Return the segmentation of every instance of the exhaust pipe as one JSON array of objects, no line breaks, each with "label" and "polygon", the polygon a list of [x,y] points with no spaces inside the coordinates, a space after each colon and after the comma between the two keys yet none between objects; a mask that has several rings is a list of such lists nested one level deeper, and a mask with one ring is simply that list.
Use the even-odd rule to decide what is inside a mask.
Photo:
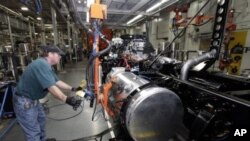
[{"label": "exhaust pipe", "polygon": [[192,67],[202,62],[210,60],[216,57],[217,52],[216,49],[213,49],[209,52],[205,53],[205,54],[193,59],[191,59],[186,62],[185,63],[182,68],[181,71],[180,79],[186,81],[188,77],[188,73],[191,67]]}]

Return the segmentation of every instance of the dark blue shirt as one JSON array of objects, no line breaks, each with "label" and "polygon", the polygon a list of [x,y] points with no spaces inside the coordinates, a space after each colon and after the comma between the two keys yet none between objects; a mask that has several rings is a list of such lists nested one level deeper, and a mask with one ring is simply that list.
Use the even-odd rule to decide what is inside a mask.
[{"label": "dark blue shirt", "polygon": [[27,66],[20,79],[17,86],[17,92],[19,95],[23,95],[28,97],[33,100],[37,100],[42,98],[45,97],[48,92],[48,88],[56,84],[57,81],[59,80],[52,68],[52,67],[47,61],[45,58],[38,58]]}]

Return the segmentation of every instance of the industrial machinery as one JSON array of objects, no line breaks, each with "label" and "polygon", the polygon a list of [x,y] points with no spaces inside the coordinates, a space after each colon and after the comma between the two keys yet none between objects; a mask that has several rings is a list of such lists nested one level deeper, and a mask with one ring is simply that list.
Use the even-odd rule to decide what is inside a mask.
[{"label": "industrial machinery", "polygon": [[[250,81],[246,78],[232,76],[212,71],[209,69],[215,62],[219,58],[219,54],[223,43],[229,0],[220,0],[218,3],[215,18],[214,28],[211,41],[210,51],[201,55],[196,58],[181,62],[174,59],[161,56],[164,52],[156,56],[151,56],[136,62],[138,65],[133,65],[127,68],[128,63],[124,66],[117,65],[121,61],[118,57],[123,53],[111,53],[108,59],[103,59],[102,66],[102,70],[107,70],[102,83],[97,83],[100,89],[96,95],[96,103],[100,103],[107,113],[113,120],[114,126],[118,126],[115,131],[116,137],[111,140],[128,141],[155,141],[178,140],[218,141],[242,140],[247,139],[248,134],[243,138],[235,137],[237,131],[242,129],[247,130],[250,126]],[[93,55],[90,59],[87,74],[87,81],[89,89],[97,82],[91,77],[98,72],[92,71],[94,67],[92,63],[94,59],[107,53],[112,48],[112,44],[107,41],[109,47],[102,52]],[[130,44],[123,41],[123,43],[118,45],[113,46],[124,51]],[[139,71],[132,71],[135,67],[139,67]],[[177,36],[169,45],[169,46],[176,40],[181,32]],[[102,76],[98,73],[98,77]]]},{"label": "industrial machinery", "polygon": [[176,132],[180,127],[182,122],[183,114],[183,108],[182,103],[178,96],[172,91],[166,88],[160,87],[154,84],[149,81],[138,76],[130,72],[126,72],[124,67],[113,68],[111,72],[107,75],[107,83],[103,87],[103,94],[104,100],[102,104],[115,121],[121,123],[122,131],[128,134],[130,136],[123,136],[123,140],[128,140],[131,138],[137,141],[151,141],[153,140],[162,141],[174,136]]},{"label": "industrial machinery", "polygon": [[101,57],[103,61],[101,65],[102,65],[102,74],[103,72],[102,79],[104,83],[106,78],[106,77],[113,67],[125,67],[127,71],[128,70],[132,71],[133,72],[138,72],[139,65],[139,61],[140,62],[147,60],[153,56],[155,56],[155,51],[151,43],[147,41],[145,36],[141,35],[124,35],[120,37],[122,38],[114,38],[112,39],[110,52],[102,56]]}]

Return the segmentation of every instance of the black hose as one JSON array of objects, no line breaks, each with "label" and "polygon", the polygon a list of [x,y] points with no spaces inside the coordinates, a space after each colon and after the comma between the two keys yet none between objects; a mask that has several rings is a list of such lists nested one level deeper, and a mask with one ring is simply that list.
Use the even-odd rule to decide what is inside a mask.
[{"label": "black hose", "polygon": [[[108,43],[108,47],[101,51],[93,55],[92,54],[87,64],[86,69],[87,67],[86,72],[86,78],[88,78],[90,76],[89,73],[90,66],[93,65],[93,62],[96,57],[102,56],[102,55],[107,53],[109,50],[110,52],[110,50],[112,46],[108,40],[104,40]],[[89,86],[88,80],[90,79],[87,79],[87,86]]]},{"label": "black hose", "polygon": [[[97,100],[95,100],[95,104],[93,113],[92,114],[92,118],[91,118],[93,122],[94,120],[95,114],[97,107]],[[93,98],[93,100],[94,100],[94,99]]]},{"label": "black hose", "polygon": [[[81,114],[83,110],[83,106],[80,106],[81,108],[80,112],[72,116],[65,118],[57,118],[59,119],[55,118],[52,118],[48,116],[46,117],[49,119],[57,121],[61,121],[71,119]],[[49,109],[61,106],[66,105],[67,104],[57,104],[59,105],[55,105],[48,107]]]}]

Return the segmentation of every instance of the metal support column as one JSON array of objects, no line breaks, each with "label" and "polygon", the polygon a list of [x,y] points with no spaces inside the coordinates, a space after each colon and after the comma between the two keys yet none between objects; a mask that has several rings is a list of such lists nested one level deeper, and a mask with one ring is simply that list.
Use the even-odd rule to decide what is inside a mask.
[{"label": "metal support column", "polygon": [[72,38],[73,42],[73,47],[75,51],[75,60],[77,63],[78,58],[77,57],[77,49],[76,38],[75,25],[72,25],[72,36],[73,40]]},{"label": "metal support column", "polygon": [[29,31],[30,41],[31,45],[33,46],[34,41],[33,40],[32,31],[33,33],[31,24],[32,23],[28,22],[29,27]]},{"label": "metal support column", "polygon": [[58,43],[58,37],[57,24],[56,15],[57,17],[56,12],[52,6],[51,8],[52,21],[52,25],[54,36],[54,45],[57,45]]},{"label": "metal support column", "polygon": [[35,25],[33,21],[32,25],[32,29],[34,34],[34,42],[36,42],[36,38]]},{"label": "metal support column", "polygon": [[[58,43],[58,33],[57,26],[57,22],[56,15],[57,17],[55,9],[52,7],[51,8],[52,22],[53,33],[54,37],[54,45],[58,45],[59,41]],[[61,63],[61,62],[57,64],[57,71],[61,71],[62,70]]]},{"label": "metal support column", "polygon": [[71,35],[70,22],[68,18],[67,25],[68,38],[68,42],[70,53],[70,62],[72,59],[72,54],[71,50],[73,49],[71,45]]},{"label": "metal support column", "polygon": [[[77,27],[75,26],[74,30],[75,38],[76,49],[76,53],[78,53],[77,50],[79,47],[79,40]],[[79,59],[77,55],[77,60],[80,60],[80,57]]]},{"label": "metal support column", "polygon": [[14,40],[12,35],[12,31],[10,21],[9,14],[7,17],[8,24],[8,28],[10,37],[11,45],[11,55],[9,57],[10,64],[10,68],[12,72],[12,74],[15,80],[18,81],[18,77],[16,69],[16,66],[13,64],[17,64],[15,63],[15,59],[13,63],[14,53]]},{"label": "metal support column", "polygon": [[11,23],[10,25],[10,20],[9,16],[7,16],[8,26],[8,27],[10,38],[12,48],[14,46],[14,42],[12,34]]},{"label": "metal support column", "polygon": [[42,42],[41,40],[42,44],[43,45],[45,46],[46,44],[45,32],[45,28],[43,20],[41,20],[42,34],[41,33]]}]

